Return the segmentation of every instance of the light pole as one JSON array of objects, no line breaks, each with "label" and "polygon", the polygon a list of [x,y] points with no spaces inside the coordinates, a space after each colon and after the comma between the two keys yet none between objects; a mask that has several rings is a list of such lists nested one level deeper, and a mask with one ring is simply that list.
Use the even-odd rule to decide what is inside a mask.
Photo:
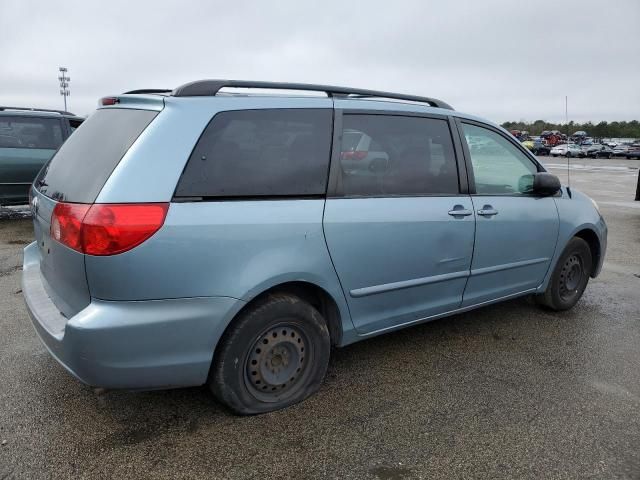
[{"label": "light pole", "polygon": [[60,93],[64,99],[64,110],[67,111],[67,98],[70,94],[69,83],[71,78],[67,76],[67,67],[59,67],[60,76],[58,78],[60,82]]}]

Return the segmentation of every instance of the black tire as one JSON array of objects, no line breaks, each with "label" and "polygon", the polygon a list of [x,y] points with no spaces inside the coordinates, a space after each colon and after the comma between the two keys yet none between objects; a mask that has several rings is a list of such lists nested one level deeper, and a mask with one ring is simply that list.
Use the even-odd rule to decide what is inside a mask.
[{"label": "black tire", "polygon": [[607,159],[611,159],[612,158],[612,154],[608,154],[607,157]]},{"label": "black tire", "polygon": [[592,258],[590,248],[586,241],[575,236],[568,244],[559,259],[546,290],[543,294],[537,296],[538,303],[553,310],[560,311],[571,309],[579,301],[588,283],[592,266]]},{"label": "black tire", "polygon": [[302,401],[318,390],[325,376],[330,356],[330,337],[326,322],[320,313],[311,305],[297,297],[286,294],[273,294],[259,301],[240,314],[226,331],[215,354],[209,380],[209,386],[216,398],[236,414],[249,415],[275,411]]}]

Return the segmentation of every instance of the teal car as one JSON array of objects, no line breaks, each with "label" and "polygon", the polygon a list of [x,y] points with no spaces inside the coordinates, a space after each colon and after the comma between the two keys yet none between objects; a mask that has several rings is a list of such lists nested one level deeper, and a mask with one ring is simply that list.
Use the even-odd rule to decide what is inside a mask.
[{"label": "teal car", "polygon": [[0,205],[12,205],[27,204],[29,188],[42,167],[53,155],[74,130],[82,123],[83,119],[68,112],[45,110],[36,110],[11,107],[0,107]]}]

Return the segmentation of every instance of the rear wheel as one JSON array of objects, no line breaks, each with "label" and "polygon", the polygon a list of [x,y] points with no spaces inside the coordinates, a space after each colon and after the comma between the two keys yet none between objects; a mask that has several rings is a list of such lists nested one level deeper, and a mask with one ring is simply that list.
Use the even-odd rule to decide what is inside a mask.
[{"label": "rear wheel", "polygon": [[314,307],[297,297],[286,294],[273,294],[251,306],[235,320],[223,337],[215,356],[209,382],[209,386],[217,398],[237,414],[246,415],[270,412],[300,402],[318,390],[325,376],[330,354],[330,339],[327,325],[323,317]]},{"label": "rear wheel", "polygon": [[537,301],[542,305],[557,311],[567,310],[573,307],[581,297],[587,285],[592,267],[592,258],[589,246],[582,238],[574,237],[567,245],[558,262],[545,292],[537,297]]}]

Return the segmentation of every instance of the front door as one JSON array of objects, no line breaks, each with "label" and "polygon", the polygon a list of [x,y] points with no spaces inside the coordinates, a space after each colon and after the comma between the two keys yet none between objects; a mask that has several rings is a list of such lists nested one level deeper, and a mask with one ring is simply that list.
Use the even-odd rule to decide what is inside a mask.
[{"label": "front door", "polygon": [[444,117],[433,118],[367,114],[344,114],[340,147],[339,162],[333,161],[331,178],[336,178],[336,187],[325,203],[324,230],[329,250],[348,302],[353,321],[359,333],[369,333],[413,322],[459,308],[470,268],[475,224],[472,201],[468,195],[460,193],[457,165],[448,121]]},{"label": "front door", "polygon": [[539,168],[528,155],[522,151],[499,130],[461,121],[461,127],[471,165],[470,185],[475,184],[475,190],[472,194],[473,207],[476,214],[476,229],[474,251],[470,277],[464,293],[463,307],[506,297],[537,288],[542,282],[548,269],[556,247],[559,227],[559,218],[554,198],[534,196],[530,192],[533,182],[533,175]]}]

